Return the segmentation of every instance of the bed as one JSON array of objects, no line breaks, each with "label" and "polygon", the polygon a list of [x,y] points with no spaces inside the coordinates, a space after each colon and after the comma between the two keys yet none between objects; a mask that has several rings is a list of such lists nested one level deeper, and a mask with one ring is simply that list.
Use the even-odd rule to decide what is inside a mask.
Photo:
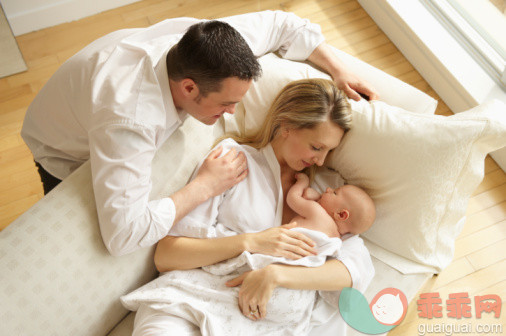
[{"label": "bed", "polygon": [[[382,288],[393,287],[400,289],[410,301],[428,278],[448,265],[453,255],[453,243],[463,224],[467,200],[483,176],[483,161],[487,152],[506,146],[506,123],[503,103],[492,102],[463,113],[449,117],[433,116],[437,102],[426,94],[351,56],[335,50],[336,54],[356,73],[367,80],[379,90],[382,102],[371,104],[365,102],[353,103],[354,115],[358,128],[348,134],[343,143],[327,160],[326,165],[339,173],[329,175],[322,183],[331,184],[336,176],[366,189],[378,203],[378,220],[373,229],[363,237],[372,254],[376,275],[365,294],[369,302]],[[134,315],[121,305],[118,298],[158,276],[153,261],[154,247],[146,248],[121,257],[110,257],[101,239],[91,184],[90,163],[86,162],[56,188],[0,233],[0,315],[2,333],[8,335],[131,335]],[[288,80],[325,75],[307,64],[283,60],[274,55],[266,55],[261,61],[265,73],[248,93],[233,117],[220,120],[216,127],[208,127],[188,118],[158,152],[154,159],[151,198],[166,197],[185,184],[198,161],[209,149],[216,138],[226,132],[251,132],[258,126],[266,109],[278,89]],[[313,329],[310,335],[335,335],[331,323]],[[392,229],[402,243],[392,242]],[[362,335],[350,327],[347,335]],[[448,164],[440,166],[442,156]]]}]

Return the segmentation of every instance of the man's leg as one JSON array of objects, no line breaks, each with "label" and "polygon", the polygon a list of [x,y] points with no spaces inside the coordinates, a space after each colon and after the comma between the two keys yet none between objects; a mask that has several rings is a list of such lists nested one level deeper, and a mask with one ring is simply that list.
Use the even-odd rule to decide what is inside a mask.
[{"label": "man's leg", "polygon": [[40,175],[42,184],[43,184],[44,194],[45,195],[48,193],[62,181],[49,173],[37,162],[35,162],[36,165],[38,169],[39,175]]}]

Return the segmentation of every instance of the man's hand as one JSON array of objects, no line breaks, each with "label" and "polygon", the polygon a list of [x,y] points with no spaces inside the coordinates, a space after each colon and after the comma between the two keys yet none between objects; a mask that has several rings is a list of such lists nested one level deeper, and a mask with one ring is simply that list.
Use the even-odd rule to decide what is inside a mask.
[{"label": "man's hand", "polygon": [[221,194],[243,180],[247,175],[247,160],[245,154],[242,152],[237,153],[236,149],[232,148],[227,154],[222,157],[219,157],[223,150],[224,149],[220,146],[210,153],[201,167],[194,181],[200,185],[207,198],[213,197]]},{"label": "man's hand", "polygon": [[373,87],[369,83],[348,71],[343,63],[338,59],[330,48],[326,43],[323,43],[318,46],[308,58],[308,60],[320,67],[331,75],[336,84],[339,89],[344,91],[349,98],[358,101],[361,99],[361,95],[366,96],[368,100],[375,100],[379,99],[379,95]]},{"label": "man's hand", "polygon": [[237,151],[233,149],[221,158],[219,157],[223,150],[221,146],[211,152],[202,165],[196,177],[185,186],[170,196],[174,203],[176,210],[174,222],[175,224],[196,207],[212,197],[219,195],[243,180],[248,175],[246,155],[242,151],[237,155]]},{"label": "man's hand", "polygon": [[332,76],[337,85],[339,89],[344,91],[348,97],[356,101],[360,101],[361,96],[368,100],[377,100],[379,96],[372,86],[364,80],[353,74],[346,71],[344,72],[340,72],[336,74],[332,74]]}]

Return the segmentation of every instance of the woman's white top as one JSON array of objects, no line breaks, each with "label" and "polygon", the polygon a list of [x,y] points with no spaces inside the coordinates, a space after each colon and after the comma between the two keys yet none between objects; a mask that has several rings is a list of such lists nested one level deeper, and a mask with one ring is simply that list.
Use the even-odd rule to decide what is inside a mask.
[{"label": "woman's white top", "polygon": [[[152,245],[167,234],[173,223],[175,216],[175,206],[170,198],[148,201],[151,188],[151,163],[156,151],[181,124],[186,117],[186,113],[177,111],[172,100],[167,73],[165,57],[169,49],[177,43],[189,26],[202,20],[192,18],[177,18],[163,21],[147,28],[122,30],[112,33],[93,42],[64,63],[41,90],[27,111],[21,134],[37,161],[51,174],[62,180],[85,161],[91,158],[93,183],[101,232],[106,246],[115,255],[129,253],[139,248]],[[229,23],[242,34],[256,56],[277,50],[287,59],[305,60],[323,40],[319,26],[292,14],[279,11],[265,11],[220,19]]]},{"label": "woman's white top", "polygon": [[[233,148],[244,153],[248,161],[248,174],[245,179],[224,193],[209,199],[197,207],[170,229],[169,235],[179,236],[216,238],[230,236],[241,233],[259,232],[282,224],[283,202],[283,194],[280,176],[280,167],[274,152],[270,144],[259,150],[246,145],[240,145],[232,139],[226,139],[217,144],[223,146],[222,156]],[[352,276],[353,287],[360,291],[364,291],[375,274],[370,255],[361,238],[356,235],[343,237],[338,259],[342,261]],[[196,168],[192,178],[199,172]],[[200,163],[198,169],[202,165],[204,158]]]}]

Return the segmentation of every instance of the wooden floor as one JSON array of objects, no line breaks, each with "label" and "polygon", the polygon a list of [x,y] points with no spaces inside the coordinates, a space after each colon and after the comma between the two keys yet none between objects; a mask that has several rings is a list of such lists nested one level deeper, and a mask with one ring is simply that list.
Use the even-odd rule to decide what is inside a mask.
[{"label": "wooden floor", "polygon": [[[363,60],[416,87],[439,100],[438,114],[449,115],[451,111],[389,40],[355,0],[262,0],[163,0],[146,0],[70,23],[19,36],[17,41],[29,68],[28,72],[0,79],[0,229],[4,228],[43,196],[41,184],[30,153],[20,137],[20,131],[26,108],[49,77],[66,59],[95,39],[114,30],[130,27],[144,27],[170,17],[187,16],[202,18],[216,18],[248,12],[270,9],[280,9],[293,12],[314,22],[320,24],[328,43]],[[469,203],[467,223],[457,242],[454,261],[446,270],[425,285],[421,292],[439,292],[444,303],[449,293],[468,292],[471,299],[474,295],[497,294],[506,302],[506,174],[488,157],[486,163],[486,176]],[[419,326],[430,321],[418,317],[416,302],[412,302],[405,321],[389,334],[394,335],[417,335]],[[444,318],[431,321],[438,323],[504,323],[506,312],[502,311],[500,320],[475,319],[459,320]]]}]

